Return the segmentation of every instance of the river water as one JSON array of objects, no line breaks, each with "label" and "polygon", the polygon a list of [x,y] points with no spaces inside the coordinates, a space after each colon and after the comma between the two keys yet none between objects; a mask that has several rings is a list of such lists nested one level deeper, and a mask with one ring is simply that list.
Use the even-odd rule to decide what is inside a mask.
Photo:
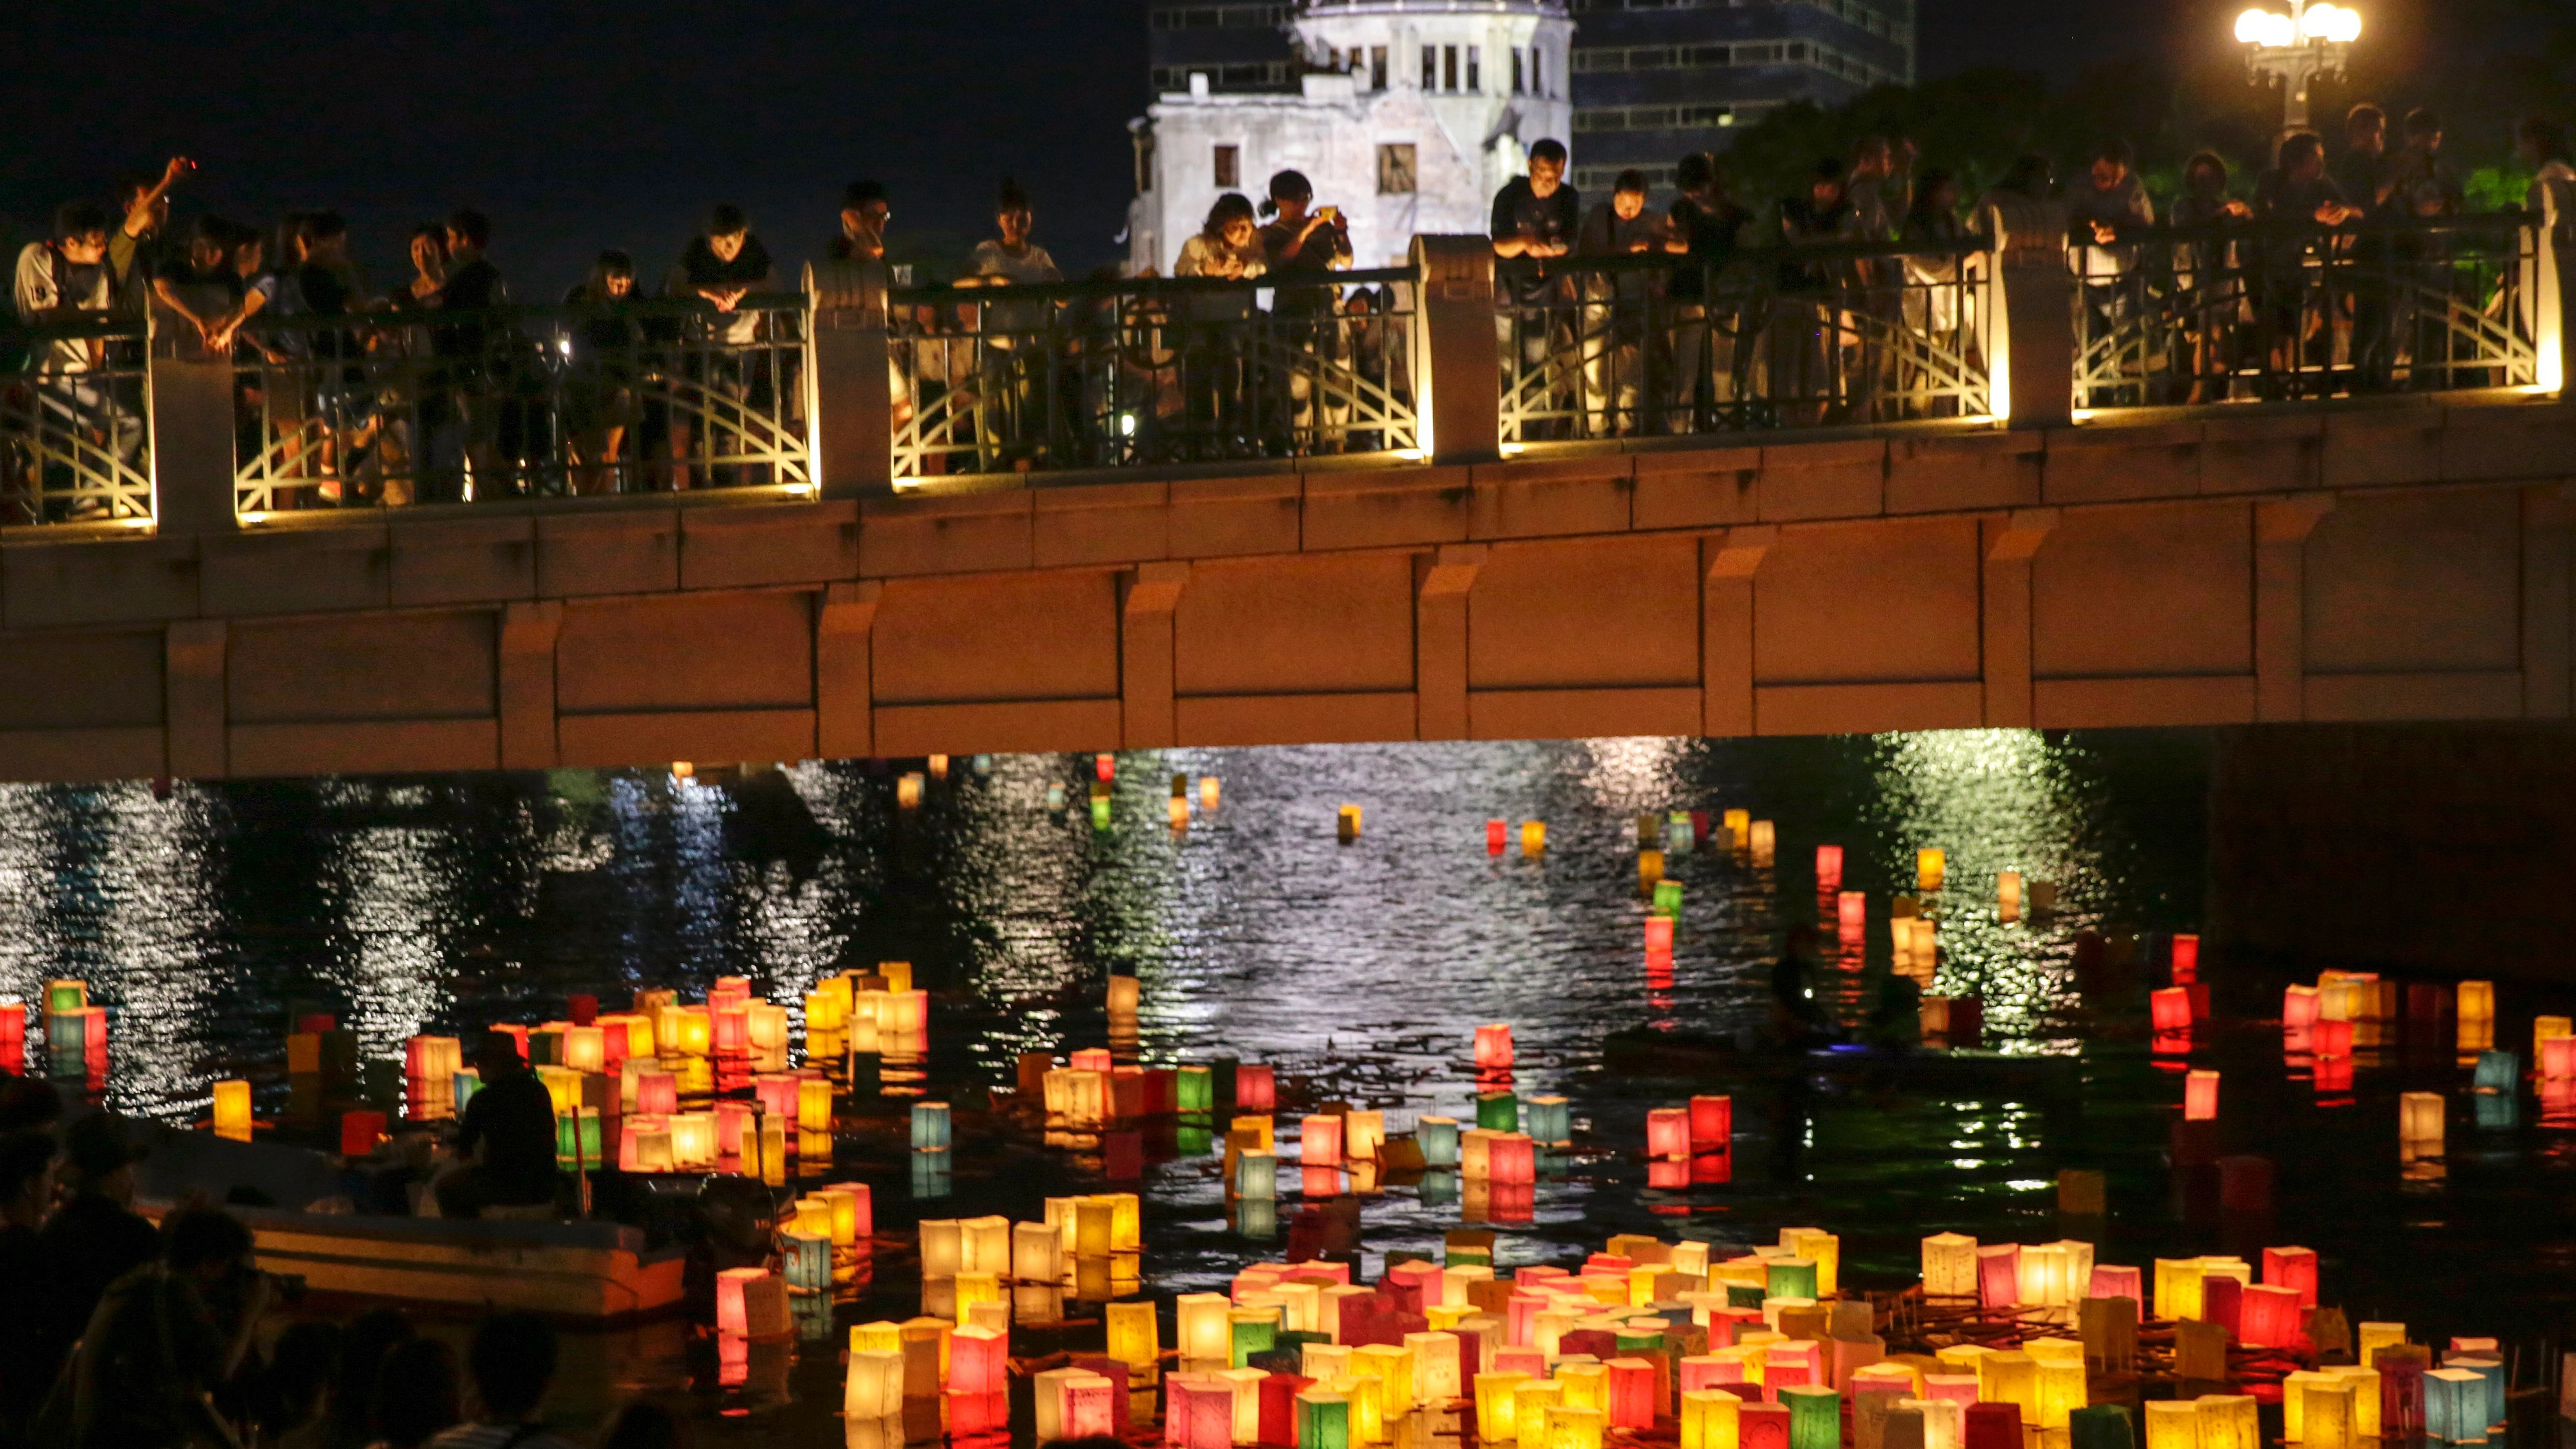
[{"label": "river water", "polygon": [[[373,1062],[398,1063],[406,1036],[562,1016],[566,995],[676,986],[688,1000],[728,973],[787,1003],[834,970],[905,959],[932,997],[925,1089],[960,1108],[950,1195],[919,1201],[892,1122],[902,1098],[847,1098],[835,1178],[874,1183],[880,1235],[902,1237],[917,1217],[1038,1216],[1042,1197],[1102,1189],[1103,1158],[1088,1139],[1071,1151],[979,1110],[1022,1052],[1106,1044],[1105,977],[1142,980],[1134,1056],[1150,1064],[1222,1056],[1277,1063],[1286,1096],[1474,1118],[1473,1027],[1508,1020],[1520,1044],[1513,1088],[1570,1099],[1576,1148],[1549,1161],[1526,1221],[1502,1225],[1498,1265],[1561,1260],[1622,1230],[1749,1244],[1810,1223],[1842,1233],[1846,1282],[1895,1287],[1913,1276],[1918,1238],[1947,1228],[1992,1241],[2098,1237],[2106,1263],[2302,1242],[2323,1255],[2325,1300],[2438,1335],[2484,1332],[2541,1346],[2576,1297],[2568,1208],[2576,1139],[2528,1101],[2481,1131],[2455,1060],[2365,1052],[2347,1090],[2282,1050],[2279,976],[2210,959],[2222,1019],[2180,1053],[2149,1050],[2142,966],[2120,966],[2121,941],[2200,927],[2209,740],[2193,732],[2081,735],[1984,731],[1780,741],[1623,740],[1132,752],[1118,756],[1108,829],[1083,809],[1091,757],[964,758],[905,810],[892,772],[843,761],[709,784],[639,771],[149,786],[0,787],[0,991],[33,997],[48,976],[81,976],[112,1015],[107,1105],[177,1123],[202,1119],[213,1079],[249,1077],[264,1117],[289,1107],[283,1036],[292,1013],[332,1012]],[[1845,888],[1868,895],[1867,954],[1823,974],[1833,1008],[1853,1012],[1887,966],[1890,897],[1913,892],[1918,848],[1946,851],[1938,992],[1982,996],[1988,1046],[2072,1059],[2068,1086],[2038,1102],[1978,1085],[1838,1091],[1829,1084],[1738,1084],[1733,1154],[1668,1187],[1642,1161],[1644,1111],[1681,1102],[1695,1084],[1602,1067],[1603,1038],[1638,1025],[1699,1033],[1759,1031],[1783,930],[1818,918],[1817,845],[1845,847]],[[839,1392],[833,1339],[732,1372],[691,1329],[673,1324],[574,1338],[558,1411],[577,1425],[624,1391],[652,1388],[699,1405],[709,1433],[829,1442]],[[1290,1229],[1229,1217],[1203,1137],[1147,1133],[1145,1291],[1201,1291],[1281,1249]],[[1648,971],[1637,866],[1638,813],[1741,808],[1778,824],[1776,866],[1707,848],[1667,856],[1683,894],[1670,973]],[[1463,1208],[1436,1178],[1358,1197],[1356,1241],[1372,1274],[1386,1250],[1434,1251]],[[2453,1092],[2452,1150],[2444,1164],[2400,1167],[2395,1094],[2406,1087]],[[834,1308],[840,1324],[912,1315],[919,1291],[908,1253],[880,1248],[871,1275]],[[2273,1159],[2272,1205],[2220,1212],[2211,1160],[2232,1153]],[[1998,870],[2058,884],[2054,912],[2006,924],[1993,907]],[[2070,1167],[2106,1174],[2108,1220],[2061,1221],[2056,1174]],[[1218,778],[1222,802],[1173,830],[1165,810],[1173,775]],[[2185,1066],[2222,1071],[2219,1120],[2179,1124]],[[2529,1052],[2529,1016],[2566,1007],[2514,987],[2500,1010],[2498,1045]],[[2079,936],[2112,937],[2108,966],[2076,970]],[[1342,805],[1362,808],[1358,839],[1336,839]],[[1544,852],[1521,852],[1525,820],[1546,823]],[[1488,854],[1487,820],[1509,821],[1508,849]],[[2355,908],[2438,909],[2399,893]]]}]

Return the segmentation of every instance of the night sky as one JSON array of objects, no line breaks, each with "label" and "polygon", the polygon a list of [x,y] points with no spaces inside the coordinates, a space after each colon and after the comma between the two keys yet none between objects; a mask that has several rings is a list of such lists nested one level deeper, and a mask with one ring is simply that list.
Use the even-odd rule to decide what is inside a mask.
[{"label": "night sky", "polygon": [[[495,255],[524,301],[552,301],[605,245],[631,250],[648,279],[669,265],[711,202],[735,201],[791,268],[834,232],[841,185],[864,175],[891,187],[896,235],[982,236],[995,182],[1015,173],[1036,199],[1040,237],[1069,269],[1113,260],[1131,186],[1126,122],[1146,103],[1144,0],[904,0],[904,4],[642,0],[504,4],[489,0],[0,1],[0,223],[34,236],[62,198],[106,194],[117,175],[183,152],[202,163],[179,208],[267,223],[289,208],[331,207],[348,216],[372,287],[395,284],[407,226],[471,204],[496,219]],[[2095,61],[2169,52],[2190,36],[2224,54],[2223,0],[1920,0],[1923,74],[2001,63],[2068,75]]]}]

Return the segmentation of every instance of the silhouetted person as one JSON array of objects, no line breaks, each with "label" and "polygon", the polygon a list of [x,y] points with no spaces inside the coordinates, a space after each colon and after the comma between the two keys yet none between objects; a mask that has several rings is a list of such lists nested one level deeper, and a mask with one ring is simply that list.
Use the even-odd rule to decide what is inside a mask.
[{"label": "silhouetted person", "polygon": [[468,1164],[439,1180],[436,1189],[442,1217],[478,1218],[486,1208],[530,1208],[553,1205],[557,1187],[555,1114],[547,1088],[524,1064],[511,1037],[493,1032],[486,1035],[477,1060],[483,1084],[466,1106],[457,1148]]},{"label": "silhouetted person", "polygon": [[135,1269],[154,1261],[161,1253],[161,1237],[150,1222],[129,1209],[135,1190],[133,1166],[142,1156],[129,1145],[114,1119],[102,1113],[77,1120],[65,1133],[62,1178],[71,1193],[39,1233],[45,1272],[44,1340],[49,1364],[59,1365],[88,1324],[109,1286]]},{"label": "silhouetted person", "polygon": [[374,1383],[367,1415],[379,1436],[373,1442],[377,1449],[419,1449],[463,1422],[460,1379],[455,1353],[444,1341],[417,1338],[401,1343],[386,1355]]},{"label": "silhouetted person", "polygon": [[128,1273],[109,1288],[85,1330],[73,1364],[72,1449],[167,1449],[181,1444],[237,1442],[242,1431],[223,1419],[208,1398],[239,1367],[268,1298],[268,1279],[252,1267],[253,1239],[248,1227],[219,1208],[199,1207],[177,1212],[167,1221],[162,1259]]},{"label": "silhouetted person", "polygon": [[19,1131],[0,1138],[0,1441],[16,1442],[24,1425],[50,1389],[58,1366],[48,1342],[46,1284],[40,1228],[52,1206],[57,1148],[52,1136],[42,1131]]},{"label": "silhouetted person", "polygon": [[558,1347],[555,1332],[540,1316],[524,1312],[509,1312],[486,1319],[477,1330],[466,1359],[477,1402],[476,1419],[440,1434],[431,1443],[434,1449],[575,1449],[569,1442],[544,1428],[539,1413],[557,1365]]}]

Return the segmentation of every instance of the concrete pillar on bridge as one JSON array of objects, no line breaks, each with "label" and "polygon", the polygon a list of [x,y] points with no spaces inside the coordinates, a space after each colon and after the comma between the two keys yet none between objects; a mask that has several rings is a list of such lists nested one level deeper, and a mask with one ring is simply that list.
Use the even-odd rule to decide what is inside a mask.
[{"label": "concrete pillar on bridge", "polygon": [[1417,739],[1453,740],[1470,738],[1468,635],[1468,597],[1489,554],[1484,544],[1441,545],[1434,555],[1417,557],[1416,634]]},{"label": "concrete pillar on bridge", "polygon": [[220,360],[197,360],[176,356],[174,342],[156,338],[149,347],[148,380],[152,436],[151,453],[156,531],[166,537],[234,532],[239,527],[234,505],[235,406],[232,363]]},{"label": "concrete pillar on bridge", "polygon": [[1433,463],[1488,463],[1499,459],[1501,385],[1496,356],[1495,259],[1490,239],[1482,236],[1415,236],[1410,255],[1419,275],[1420,345],[1414,363],[1422,443]]},{"label": "concrete pillar on bridge", "polygon": [[1162,748],[1177,744],[1174,615],[1191,571],[1188,562],[1153,562],[1140,565],[1133,579],[1126,584],[1120,625],[1121,737],[1125,749]]},{"label": "concrete pillar on bridge", "polygon": [[816,623],[815,663],[818,751],[823,758],[862,758],[874,755],[872,673],[872,634],[882,595],[882,584],[872,581],[835,583],[826,589]]},{"label": "concrete pillar on bridge", "polygon": [[558,601],[520,601],[507,604],[501,620],[498,699],[500,763],[503,769],[551,769],[560,763],[557,729],[558,712],[556,650],[565,607]]},{"label": "concrete pillar on bridge", "polygon": [[1981,603],[1985,725],[1998,728],[2029,728],[2033,723],[2032,560],[2060,519],[2057,508],[2017,509],[2006,516],[1983,521],[1984,556]]},{"label": "concrete pillar on bridge", "polygon": [[807,267],[806,284],[814,303],[811,395],[813,456],[821,497],[846,499],[892,492],[896,400],[891,379],[886,267],[881,263],[841,263]]},{"label": "concrete pillar on bridge", "polygon": [[2001,203],[1988,209],[1990,234],[1998,239],[1999,261],[1994,290],[2001,295],[1989,325],[1989,362],[1996,398],[1994,411],[2019,429],[2064,426],[2072,421],[2074,353],[2073,295],[2064,248],[2069,218],[2062,202]]},{"label": "concrete pillar on bridge", "polygon": [[1705,538],[1702,547],[1702,733],[1714,737],[1749,737],[1756,732],[1754,680],[1754,578],[1768,551],[1778,543],[1779,529],[1774,525],[1738,527]]},{"label": "concrete pillar on bridge", "polygon": [[226,692],[228,626],[218,619],[174,622],[166,627],[164,665],[166,761],[169,776],[184,779],[222,779],[228,774],[228,710]]},{"label": "concrete pillar on bridge", "polygon": [[2256,505],[2255,541],[2254,653],[2257,721],[2297,721],[2305,718],[2305,555],[2309,536],[2336,504],[2332,494],[2265,501]]}]

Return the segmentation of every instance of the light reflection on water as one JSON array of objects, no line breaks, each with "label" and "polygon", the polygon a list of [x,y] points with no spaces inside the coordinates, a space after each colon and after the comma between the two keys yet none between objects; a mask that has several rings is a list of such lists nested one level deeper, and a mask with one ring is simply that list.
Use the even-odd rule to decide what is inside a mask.
[{"label": "light reflection on water", "polygon": [[[716,974],[742,974],[791,1007],[821,973],[903,959],[934,997],[928,1087],[961,1102],[1010,1077],[1016,1053],[1099,1044],[1105,974],[1142,977],[1141,1050],[1148,1061],[1235,1054],[1364,1106],[1473,1116],[1467,1040],[1480,1021],[1516,1024],[1519,1092],[1569,1096],[1579,1144],[1504,1243],[1507,1265],[1637,1229],[1751,1243],[1790,1223],[1821,1222],[1845,1233],[1845,1264],[1865,1281],[1910,1274],[1916,1237],[1943,1227],[2024,1240],[2055,1238],[2054,1174],[2070,1164],[2108,1171],[2116,1210],[2106,1262],[2216,1249],[2232,1241],[2175,1185],[2168,1128],[2180,1080],[2087,1024],[2135,1025],[2137,1001],[2080,1001],[2070,966],[2079,929],[2193,927],[2205,858],[2199,737],[1978,731],[1870,738],[1736,742],[1638,740],[1138,752],[1120,755],[1111,831],[1089,823],[1090,757],[998,756],[981,777],[962,758],[916,812],[896,811],[892,776],[845,763],[797,765],[770,781],[715,789],[638,771],[180,787],[164,802],[143,786],[0,787],[0,991],[31,996],[51,974],[82,975],[114,1010],[112,1104],[178,1122],[201,1116],[210,1079],[244,1072],[277,1101],[288,1003],[341,1014],[373,1060],[395,1061],[409,1032],[558,1016],[572,991],[616,1002],[642,984],[701,991]],[[1814,846],[1845,845],[1847,887],[1869,894],[1871,979],[1886,966],[1888,900],[1911,891],[1917,847],[1947,851],[1939,990],[1982,992],[1990,1031],[2013,1050],[2083,1053],[2081,1110],[1982,1097],[1742,1093],[1731,1182],[1652,1190],[1634,1159],[1644,1111],[1690,1089],[1603,1072],[1601,1038],[1639,1022],[1717,1033],[1757,1025],[1782,930],[1815,917]],[[2277,1039],[2242,1050],[2220,1040],[2233,1145],[2282,1159],[2282,1236],[2328,1254],[2328,1272],[2386,1295],[2423,1234],[2497,1233],[2493,1214],[2449,1213],[2450,1228],[2406,1229],[2384,1163],[2396,1074],[2365,1068],[2353,1107],[2322,1107],[2281,1069]],[[1670,983],[1646,978],[1634,852],[1638,812],[1733,807],[1779,822],[1776,869],[1699,851],[1667,860],[1684,895]],[[1149,1167],[1149,1282],[1165,1292],[1206,1287],[1276,1249],[1232,1230],[1206,1157]],[[962,1131],[955,1197],[918,1205],[931,1215],[1035,1211],[1082,1170],[973,1130]],[[1366,1202],[1368,1249],[1433,1249],[1459,1209],[1404,1187]],[[1997,923],[1992,882],[2001,869],[2060,883],[2060,910],[2047,922]],[[1176,834],[1164,822],[1172,775],[1221,777],[1224,803]],[[850,1170],[874,1182],[891,1232],[914,1210],[902,1159],[867,1158]],[[670,1353],[621,1340],[613,1379],[648,1383],[675,1373]],[[2490,1168],[2456,1159],[2436,1194],[2517,1169],[2511,1152]],[[844,1314],[909,1316],[902,1277],[881,1265],[890,1298]],[[798,1369],[799,1393],[829,1408],[829,1365]],[[1335,843],[1334,810],[1363,806],[1361,839]],[[1519,824],[1547,822],[1544,856],[1520,855]],[[1485,820],[1509,821],[1507,853],[1485,854]],[[1048,783],[1067,786],[1068,809],[1043,808]]]}]

